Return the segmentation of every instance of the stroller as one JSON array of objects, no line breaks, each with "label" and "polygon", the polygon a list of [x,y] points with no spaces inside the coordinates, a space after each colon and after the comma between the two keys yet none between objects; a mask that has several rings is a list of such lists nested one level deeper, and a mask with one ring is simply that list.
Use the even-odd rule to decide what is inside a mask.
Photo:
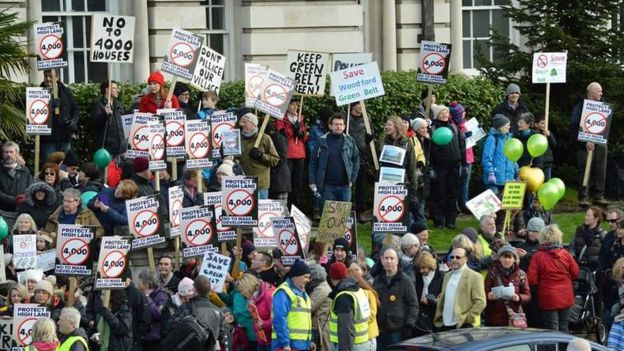
[{"label": "stroller", "polygon": [[579,276],[573,283],[575,295],[575,303],[570,310],[569,324],[570,332],[576,336],[594,341],[601,344],[606,345],[607,335],[607,331],[605,323],[597,313],[599,307],[597,302],[599,291],[596,282],[596,272],[585,266],[581,266]]}]

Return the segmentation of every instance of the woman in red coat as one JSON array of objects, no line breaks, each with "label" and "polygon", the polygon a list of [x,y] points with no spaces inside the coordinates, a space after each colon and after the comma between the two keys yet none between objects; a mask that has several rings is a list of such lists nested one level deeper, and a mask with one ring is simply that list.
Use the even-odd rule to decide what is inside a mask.
[{"label": "woman in red coat", "polygon": [[288,139],[287,157],[289,170],[291,175],[291,191],[288,198],[288,208],[293,204],[301,209],[300,198],[303,188],[303,181],[306,153],[304,144],[308,139],[308,135],[306,131],[304,116],[299,114],[299,100],[291,100],[286,113],[282,120],[277,120],[275,124],[275,131],[283,133]]},{"label": "woman in red coat", "polygon": [[[497,255],[498,259],[491,266],[485,279],[485,289],[488,301],[485,312],[486,326],[509,326],[509,315],[507,306],[515,312],[518,313],[522,312],[522,305],[526,304],[530,301],[531,297],[528,281],[525,272],[519,268],[519,259],[515,249],[511,245],[506,245],[498,250]],[[501,294],[497,289],[491,290],[495,287],[503,287],[507,288],[511,285],[514,291],[505,291]]]},{"label": "woman in red coat", "polygon": [[248,300],[248,309],[254,323],[253,327],[257,340],[258,350],[271,350],[271,345],[272,319],[271,317],[272,301],[272,296],[275,289],[272,285],[257,278],[253,275],[248,273],[244,273],[237,283],[237,290]]},{"label": "woman in red coat", "polygon": [[163,75],[158,71],[156,71],[151,73],[148,78],[148,82],[150,89],[150,93],[142,96],[139,105],[139,112],[146,112],[155,114],[158,109],[168,109],[172,108],[176,109],[181,107],[175,95],[171,95],[171,100],[167,100],[168,94],[168,90],[165,86],[165,81]]},{"label": "woman in red coat", "polygon": [[570,308],[574,303],[573,281],[579,276],[579,267],[572,256],[562,247],[562,233],[557,225],[549,225],[542,233],[540,237],[540,247],[531,260],[528,272],[529,284],[537,287],[537,292],[542,322],[542,327],[567,333]]}]

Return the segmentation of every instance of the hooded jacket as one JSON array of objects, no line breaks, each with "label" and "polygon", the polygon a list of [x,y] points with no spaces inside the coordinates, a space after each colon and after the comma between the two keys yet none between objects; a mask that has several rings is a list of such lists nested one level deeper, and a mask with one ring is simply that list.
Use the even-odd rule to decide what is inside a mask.
[{"label": "hooded jacket", "polygon": [[377,322],[381,333],[399,331],[407,326],[411,327],[415,326],[418,319],[419,309],[419,304],[414,284],[404,272],[399,268],[396,274],[391,277],[387,277],[385,273],[378,275],[373,282],[373,287],[377,291],[381,303],[378,307]]},{"label": "hooded jacket", "polygon": [[261,282],[260,287],[254,293],[249,300],[249,304],[254,305],[257,309],[259,319],[262,320],[262,329],[268,342],[266,344],[261,342],[260,338],[257,337],[259,333],[260,329],[257,324],[254,324],[254,333],[256,334],[258,345],[271,345],[272,318],[271,314],[272,310],[272,295],[276,288],[270,284],[265,282]]},{"label": "hooded jacket", "polygon": [[[38,229],[43,228],[48,220],[49,216],[57,209],[58,205],[57,192],[45,182],[37,182],[34,183],[26,189],[26,200],[18,209],[18,214],[27,213],[34,219]],[[42,191],[45,195],[44,200],[40,201],[35,199],[34,194],[39,191]]]},{"label": "hooded jacket", "polygon": [[510,160],[506,157],[503,151],[504,145],[507,140],[512,138],[512,133],[503,134],[499,133],[497,129],[491,128],[485,141],[481,161],[483,169],[483,181],[486,186],[490,185],[488,178],[490,173],[494,173],[496,177],[496,185],[503,186],[507,181],[515,179],[517,177],[518,169],[517,163]]},{"label": "hooded jacket", "polygon": [[304,138],[298,138],[294,129],[294,125],[289,119],[286,114],[282,120],[276,120],[275,125],[275,131],[285,133],[288,140],[288,146],[287,144],[288,152],[288,159],[305,159],[306,156],[305,145],[308,139],[308,135],[305,133],[306,129],[305,124],[305,119],[303,115],[299,115],[299,131],[304,131]]},{"label": "hooded jacket", "polygon": [[554,245],[542,244],[529,263],[528,279],[530,286],[537,286],[537,291],[539,304],[539,308],[543,310],[558,310],[570,307],[574,304],[574,293],[572,284],[579,274],[579,267],[572,256],[560,245]]},{"label": "hooded jacket", "polygon": [[102,308],[102,315],[105,321],[110,326],[109,351],[124,351],[131,350],[133,342],[132,326],[133,322],[133,316],[127,305],[121,305],[117,311],[113,313],[113,312],[106,308]]}]

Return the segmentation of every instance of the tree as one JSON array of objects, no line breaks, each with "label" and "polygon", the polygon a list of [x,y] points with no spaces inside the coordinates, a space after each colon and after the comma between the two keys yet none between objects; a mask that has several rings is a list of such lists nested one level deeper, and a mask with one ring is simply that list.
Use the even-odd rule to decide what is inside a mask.
[{"label": "tree", "polygon": [[25,86],[14,82],[10,78],[16,75],[28,73],[30,69],[29,60],[31,56],[27,48],[27,31],[33,23],[27,22],[19,22],[17,16],[17,12],[9,12],[11,8],[0,11],[0,140],[22,140],[26,137],[25,130],[25,116],[24,111],[19,108],[23,105],[25,90]]}]

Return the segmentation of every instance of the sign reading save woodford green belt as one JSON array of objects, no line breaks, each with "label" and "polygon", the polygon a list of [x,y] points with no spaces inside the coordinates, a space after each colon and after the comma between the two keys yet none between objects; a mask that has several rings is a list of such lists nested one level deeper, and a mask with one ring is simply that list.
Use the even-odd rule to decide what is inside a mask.
[{"label": "sign reading save woodford green belt", "polygon": [[337,105],[339,106],[380,96],[385,94],[377,63],[373,62],[367,64],[361,65],[330,73],[332,89],[335,95]]}]

